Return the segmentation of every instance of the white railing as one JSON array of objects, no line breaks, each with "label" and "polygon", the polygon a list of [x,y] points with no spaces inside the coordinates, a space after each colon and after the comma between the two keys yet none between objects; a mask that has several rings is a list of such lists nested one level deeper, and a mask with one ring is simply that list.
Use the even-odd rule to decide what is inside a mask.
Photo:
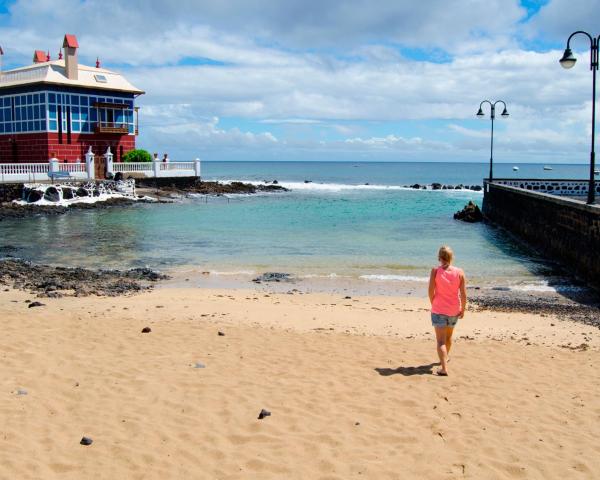
[{"label": "white railing", "polygon": [[58,170],[61,171],[72,173],[86,173],[86,164],[84,163],[58,163]]},{"label": "white railing", "polygon": [[19,182],[21,181],[34,182],[39,180],[48,178],[49,163],[38,163],[16,164],[0,164],[0,182]]},{"label": "white railing", "polygon": [[[60,162],[55,158],[46,163],[0,163],[0,182],[34,182],[47,181],[51,178],[54,180],[59,179],[90,180],[95,178],[94,154],[88,152],[85,163],[74,163]],[[189,162],[164,162],[160,161],[127,163],[116,163],[112,161],[112,154],[106,154],[106,174],[113,174],[120,173],[126,178],[128,174],[137,174],[131,176],[152,178],[189,177],[200,177],[200,159]],[[68,172],[69,176],[62,176],[58,172]]]},{"label": "white railing", "polygon": [[47,70],[48,66],[44,66],[42,67],[29,69],[27,70],[12,72],[5,72],[0,75],[0,83],[10,83],[19,81],[41,79],[45,77]]},{"label": "white railing", "polygon": [[183,170],[194,170],[194,166],[193,162],[161,162],[160,165],[160,171]]},{"label": "white railing", "polygon": [[149,162],[116,163],[112,162],[109,163],[109,173],[120,173],[126,176],[129,174],[136,174],[145,177],[155,178],[184,177],[200,177],[200,159],[189,162],[163,162],[162,160]]},{"label": "white railing", "polygon": [[49,163],[14,163],[12,164],[0,164],[0,171],[2,175],[18,175],[36,173],[42,174],[49,172]]},{"label": "white railing", "polygon": [[119,172],[123,173],[130,172],[147,172],[145,171],[153,172],[153,162],[130,162],[128,163],[113,163],[113,170],[115,173]]}]

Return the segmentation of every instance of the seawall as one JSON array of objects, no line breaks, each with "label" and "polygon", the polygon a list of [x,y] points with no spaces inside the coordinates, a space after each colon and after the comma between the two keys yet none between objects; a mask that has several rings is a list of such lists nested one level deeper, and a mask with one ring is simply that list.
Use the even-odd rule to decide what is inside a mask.
[{"label": "seawall", "polygon": [[484,182],[484,190],[483,213],[486,219],[506,229],[547,257],[555,260],[578,277],[600,290],[600,205],[589,205],[577,200],[534,191],[529,191],[515,187]]}]

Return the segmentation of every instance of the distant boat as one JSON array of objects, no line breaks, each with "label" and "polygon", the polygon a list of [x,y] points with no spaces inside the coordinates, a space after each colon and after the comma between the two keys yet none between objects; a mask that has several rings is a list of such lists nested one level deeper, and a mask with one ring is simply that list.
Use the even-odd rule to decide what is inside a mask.
[{"label": "distant boat", "polygon": [[553,170],[553,168],[549,166],[545,166],[544,165],[543,170],[550,171],[548,170]]},{"label": "distant boat", "polygon": [[596,175],[600,175],[600,170],[596,169],[595,171],[594,169],[594,174]]},{"label": "distant boat", "polygon": [[513,171],[517,172],[515,171],[519,171],[519,167],[515,166],[512,167]]}]

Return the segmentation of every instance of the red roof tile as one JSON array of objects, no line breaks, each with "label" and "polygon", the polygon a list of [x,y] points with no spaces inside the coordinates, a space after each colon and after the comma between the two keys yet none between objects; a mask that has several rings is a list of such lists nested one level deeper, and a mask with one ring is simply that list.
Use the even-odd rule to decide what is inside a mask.
[{"label": "red roof tile", "polygon": [[33,60],[34,63],[40,63],[45,62],[47,61],[47,57],[45,52],[40,50],[36,50],[34,53]]},{"label": "red roof tile", "polygon": [[63,43],[63,47],[75,48],[79,47],[77,39],[75,35],[69,34],[65,34],[65,35]]}]

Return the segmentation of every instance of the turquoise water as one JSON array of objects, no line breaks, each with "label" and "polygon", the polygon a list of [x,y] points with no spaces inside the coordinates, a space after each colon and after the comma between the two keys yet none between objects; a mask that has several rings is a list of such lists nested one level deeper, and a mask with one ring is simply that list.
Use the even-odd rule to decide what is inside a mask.
[{"label": "turquoise water", "polygon": [[[102,210],[75,211],[66,215],[0,222],[1,245],[22,246],[21,256],[37,261],[55,264],[118,268],[146,266],[166,271],[184,268],[228,274],[240,272],[252,275],[266,271],[281,271],[305,276],[361,278],[370,281],[425,281],[430,267],[436,263],[436,251],[442,243],[454,247],[458,263],[476,283],[535,285],[541,281],[537,275],[544,264],[513,243],[502,231],[483,224],[467,224],[452,220],[452,214],[471,200],[481,205],[482,193],[461,190],[422,191],[401,188],[403,184],[432,182],[478,184],[487,165],[459,164],[396,164],[224,162],[203,165],[205,179],[275,180],[294,189],[288,193],[186,199],[172,204],[141,204],[133,207]],[[564,166],[562,176],[580,177],[586,166]],[[541,165],[531,166],[532,171],[541,172]]]}]

